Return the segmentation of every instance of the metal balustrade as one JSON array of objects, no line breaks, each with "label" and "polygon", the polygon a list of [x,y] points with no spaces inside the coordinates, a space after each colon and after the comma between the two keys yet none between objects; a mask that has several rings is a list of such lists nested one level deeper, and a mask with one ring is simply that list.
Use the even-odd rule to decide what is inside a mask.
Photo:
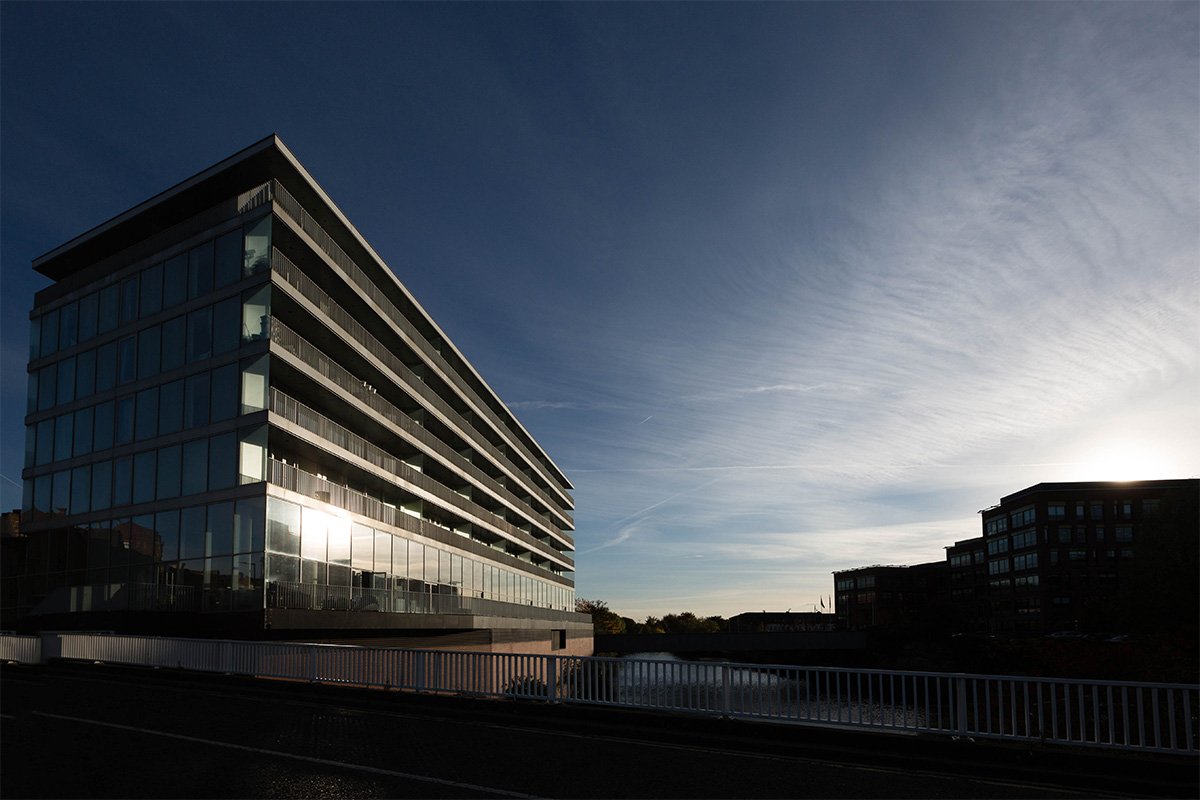
[{"label": "metal balustrade", "polygon": [[52,657],[428,692],[631,708],[881,731],[896,731],[1196,755],[1200,688],[1194,685],[747,664],[432,650],[47,632],[39,649],[29,637],[0,636],[0,656],[28,663]]},{"label": "metal balustrade", "polygon": [[[424,398],[463,429],[470,428],[466,419],[424,384],[424,380],[390,350],[333,299],[284,254],[272,247],[271,256],[271,268],[285,281],[351,336],[369,353],[400,377]],[[495,479],[478,468],[473,469],[491,492],[503,494],[535,524],[544,525],[548,532],[563,539],[563,534],[544,512],[535,511],[528,501],[519,499]],[[557,516],[564,525],[571,525],[571,517],[549,498],[538,494],[548,511]],[[482,440],[477,443],[498,463],[505,463],[504,454],[487,440]],[[470,465],[466,459],[443,443],[443,448],[452,460]]]},{"label": "metal balustrade", "polygon": [[[409,417],[380,395],[372,391],[329,357],[279,320],[272,317],[270,322],[272,342],[366,405],[382,417],[406,432],[423,441],[435,438]],[[573,560],[562,552],[544,543],[538,543],[552,553],[555,560],[573,569]],[[503,521],[515,538],[524,542],[524,537],[529,537],[530,541],[537,542],[530,534]]]},{"label": "metal balustrade", "polygon": [[[464,399],[478,395],[444,357],[394,304],[384,291],[370,278],[309,213],[278,181],[272,181],[273,200],[313,241],[384,313],[417,347],[429,363],[434,364],[456,387]],[[480,408],[496,430],[503,430],[513,435],[512,441],[530,465],[542,472],[541,478],[560,496],[560,505],[570,508],[571,500],[557,485],[557,481],[548,473],[551,469],[521,439],[523,431],[511,428],[486,402]],[[540,495],[546,494],[542,487],[532,485]]]},{"label": "metal balustrade", "polygon": [[[353,338],[359,345],[400,378],[400,383],[415,393],[463,431],[474,430],[468,421],[430,387],[406,364],[362,326],[354,317],[337,303],[289,259],[277,249],[272,249],[272,269],[289,285]],[[520,510],[530,516],[530,522],[539,525],[568,544],[560,529],[551,522],[549,516],[533,509],[527,502],[519,500],[512,495]],[[486,440],[472,439],[471,444],[488,453],[499,465],[507,460],[499,449]],[[571,524],[570,517],[555,504],[540,496],[549,511],[555,514],[566,526]],[[487,482],[501,490],[500,484],[488,476]],[[459,454],[453,453],[460,461],[467,462]]]},{"label": "metal balustrade", "polygon": [[485,596],[480,592],[470,595],[459,593],[439,593],[399,589],[394,586],[349,586],[296,582],[268,581],[266,588],[266,607],[279,609],[320,610],[421,614],[451,614],[477,616],[515,617],[525,619],[562,620],[568,611],[565,607],[556,608],[551,604],[542,606]]}]

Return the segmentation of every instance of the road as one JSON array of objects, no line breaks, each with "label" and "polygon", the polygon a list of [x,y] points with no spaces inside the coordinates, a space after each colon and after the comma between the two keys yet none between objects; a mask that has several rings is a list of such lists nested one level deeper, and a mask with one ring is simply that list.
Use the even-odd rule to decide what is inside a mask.
[{"label": "road", "polygon": [[469,699],[103,666],[54,664],[42,667],[0,667],[0,794],[4,797],[150,797],[159,798],[306,797],[806,798],[810,797],[979,798],[1086,797],[1173,793],[1137,780],[1148,764],[1133,764],[1120,779],[1101,779],[1087,763],[1055,758],[1042,764],[1027,752],[888,736],[623,711]]}]

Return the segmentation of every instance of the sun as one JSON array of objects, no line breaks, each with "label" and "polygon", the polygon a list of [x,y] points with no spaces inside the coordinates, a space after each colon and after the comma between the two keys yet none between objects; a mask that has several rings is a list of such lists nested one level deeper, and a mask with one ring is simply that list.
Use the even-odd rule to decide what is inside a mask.
[{"label": "sun", "polygon": [[1108,441],[1086,448],[1073,463],[1081,473],[1080,480],[1128,481],[1171,477],[1174,470],[1174,460],[1169,452],[1165,452],[1149,442],[1142,440],[1121,439]]}]

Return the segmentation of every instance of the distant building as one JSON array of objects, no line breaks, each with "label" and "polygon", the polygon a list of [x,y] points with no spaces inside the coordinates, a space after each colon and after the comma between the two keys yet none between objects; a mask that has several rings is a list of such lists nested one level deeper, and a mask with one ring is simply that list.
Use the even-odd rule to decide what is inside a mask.
[{"label": "distant building", "polygon": [[[1068,630],[1103,631],[1118,628],[1129,631],[1170,625],[1184,618],[1195,618],[1197,605],[1197,544],[1200,539],[1200,479],[1117,482],[1040,483],[1002,498],[999,504],[981,512],[983,537],[949,547],[952,592],[979,589],[977,553],[981,545],[986,559],[986,617],[976,617],[978,595],[952,597],[952,602],[971,602],[973,610],[967,614],[977,628],[999,633]],[[969,568],[964,557],[969,549],[972,555]]]},{"label": "distant building", "polygon": [[836,629],[836,618],[833,613],[815,612],[748,612],[736,615],[729,619],[729,629],[731,633],[771,633],[817,631],[831,631]]},{"label": "distant building", "polygon": [[941,561],[909,566],[877,565],[835,572],[835,610],[839,627],[849,630],[862,630],[874,628],[919,628],[929,624],[933,609],[940,604],[944,586],[946,565]]},{"label": "distant building", "polygon": [[189,635],[344,639],[371,633],[431,646],[458,646],[485,650],[591,652],[591,620],[574,612],[572,485],[561,471],[279,139],[272,135],[40,257],[33,268],[54,282],[35,297],[32,313],[22,531],[28,544],[18,575],[4,573],[3,627],[97,628]]},{"label": "distant building", "polygon": [[982,631],[987,629],[989,616],[988,573],[985,538],[981,537],[959,541],[946,548],[947,580],[944,624],[950,632]]}]

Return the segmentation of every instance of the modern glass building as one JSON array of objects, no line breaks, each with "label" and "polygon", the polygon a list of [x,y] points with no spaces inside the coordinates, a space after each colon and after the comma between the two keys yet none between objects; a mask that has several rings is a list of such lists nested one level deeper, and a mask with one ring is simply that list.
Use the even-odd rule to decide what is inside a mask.
[{"label": "modern glass building", "polygon": [[307,637],[391,636],[412,644],[532,651],[591,652],[591,619],[574,613],[571,483],[279,140],[271,136],[33,261],[34,268],[55,282],[36,296],[31,320],[21,565],[5,567],[4,628],[95,628],[209,635]]}]

